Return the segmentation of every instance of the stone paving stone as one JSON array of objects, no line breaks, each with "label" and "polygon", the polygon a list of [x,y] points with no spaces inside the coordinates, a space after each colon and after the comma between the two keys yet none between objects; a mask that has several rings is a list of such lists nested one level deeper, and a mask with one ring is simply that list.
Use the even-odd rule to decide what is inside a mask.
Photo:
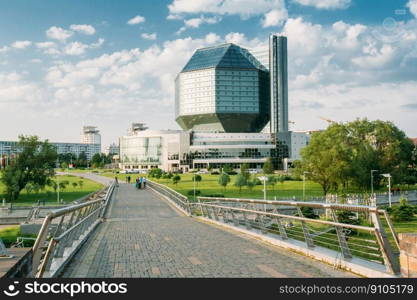
[{"label": "stone paving stone", "polygon": [[329,266],[300,255],[267,245],[249,237],[200,222],[192,218],[181,215],[154,193],[148,190],[137,190],[132,185],[120,184],[119,189],[108,212],[107,221],[99,227],[77,254],[66,269],[62,277],[200,277],[340,277],[354,277],[351,273],[336,270]]}]

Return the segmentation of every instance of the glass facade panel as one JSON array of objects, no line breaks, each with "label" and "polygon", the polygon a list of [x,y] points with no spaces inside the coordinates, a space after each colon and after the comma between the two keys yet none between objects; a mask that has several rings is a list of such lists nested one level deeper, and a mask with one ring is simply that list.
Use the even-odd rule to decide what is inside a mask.
[{"label": "glass facade panel", "polygon": [[142,137],[140,138],[131,138],[121,139],[120,144],[121,153],[120,155],[121,163],[161,163],[161,157],[162,137]]}]

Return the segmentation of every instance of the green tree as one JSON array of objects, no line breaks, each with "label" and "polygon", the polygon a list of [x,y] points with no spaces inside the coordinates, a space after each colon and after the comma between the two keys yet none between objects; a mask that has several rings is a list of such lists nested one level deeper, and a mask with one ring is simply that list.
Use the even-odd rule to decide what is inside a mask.
[{"label": "green tree", "polygon": [[270,158],[269,156],[263,166],[263,170],[264,174],[273,174],[274,170],[272,160],[271,156]]},{"label": "green tree", "polygon": [[63,163],[62,161],[60,165],[61,169],[65,169],[64,170],[68,168],[68,163],[64,161]]},{"label": "green tree", "polygon": [[160,179],[162,177],[163,173],[163,171],[159,168],[154,168],[150,170],[148,174],[152,179],[152,177],[155,178]]},{"label": "green tree", "polygon": [[79,180],[78,183],[79,187],[82,188],[84,183],[84,181],[83,180]]},{"label": "green tree", "polygon": [[223,170],[221,170],[225,173],[229,174],[233,172],[233,168],[232,167],[230,164],[226,164],[223,166]]},{"label": "green tree", "polygon": [[234,184],[235,186],[239,188],[239,193],[241,193],[242,187],[246,185],[247,185],[247,181],[246,177],[242,174],[238,174],[236,177]]},{"label": "green tree", "polygon": [[276,176],[276,181],[279,183],[284,184],[285,182],[286,177],[282,175],[281,175],[277,177]]},{"label": "green tree", "polygon": [[250,179],[250,174],[248,170],[249,169],[249,165],[247,163],[243,163],[240,168],[240,174],[241,174],[245,177],[247,181]]},{"label": "green tree", "polygon": [[172,177],[173,184],[177,185],[178,183],[181,179],[180,175],[177,174]]},{"label": "green tree", "polygon": [[52,180],[49,180],[47,185],[53,188],[54,192],[57,193],[58,185],[56,181],[51,179]]},{"label": "green tree", "polygon": [[57,157],[57,153],[55,147],[51,145],[48,141],[41,142],[36,136],[19,136],[19,141],[17,145],[18,153],[17,157],[6,168],[2,170],[1,179],[6,188],[6,197],[8,201],[13,201],[19,198],[21,190],[25,188],[27,184],[38,185],[41,189],[49,182],[50,177],[54,175],[54,168]]},{"label": "green tree", "polygon": [[63,191],[66,189],[69,184],[69,181],[65,180],[61,181],[60,181],[58,185],[59,185],[59,189]]},{"label": "green tree", "polygon": [[273,193],[275,196],[275,186],[277,182],[277,178],[275,176],[271,175],[269,176],[268,177],[267,184],[271,186],[272,186]]},{"label": "green tree", "polygon": [[78,185],[77,182],[72,182],[73,189],[74,187],[75,189]]},{"label": "green tree", "polygon": [[313,208],[311,207],[303,207],[302,206],[301,211],[304,217],[312,219],[319,219],[319,215],[318,215],[315,213]]},{"label": "green tree", "polygon": [[349,159],[351,156],[352,148],[345,142],[348,132],[344,125],[333,123],[324,132],[317,132],[312,135],[309,145],[301,150],[301,154],[302,160],[295,162],[295,175],[302,176],[303,172],[308,172],[309,178],[313,181],[321,185],[325,196],[332,188],[337,191],[339,184],[346,181],[346,177],[349,173]]},{"label": "green tree", "polygon": [[92,158],[91,160],[92,166],[97,168],[102,166],[103,164],[103,159],[101,154],[99,153],[95,153]]},{"label": "green tree", "polygon": [[414,208],[410,205],[408,203],[407,199],[401,196],[400,203],[401,204],[393,206],[390,213],[393,220],[396,222],[410,221],[413,219],[414,215]]},{"label": "green tree", "polygon": [[86,153],[84,151],[80,153],[76,161],[76,166],[79,167],[87,167],[88,161]]},{"label": "green tree", "polygon": [[[343,124],[333,123],[323,132],[314,133],[311,138],[310,144],[301,151],[302,160],[295,163],[296,167],[295,173],[301,176],[305,170],[309,173],[309,178],[322,186],[325,195],[331,190],[337,192],[340,187],[346,192],[350,183],[361,190],[370,189],[370,182],[371,170],[377,170],[381,173],[392,173],[394,182],[404,182],[411,171],[416,165],[415,155],[413,155],[414,146],[404,133],[390,122],[376,121],[369,121],[365,119]],[[375,186],[379,184],[378,176],[375,181]]]},{"label": "green tree", "polygon": [[195,181],[198,187],[199,182],[203,181],[202,180],[202,176],[198,174],[197,174],[193,176],[193,182],[195,179]]},{"label": "green tree", "polygon": [[250,180],[248,180],[246,184],[247,187],[251,192],[256,185],[256,183],[254,181]]},{"label": "green tree", "polygon": [[224,173],[223,173],[219,176],[218,181],[219,185],[223,186],[224,190],[226,190],[226,187],[230,181],[230,176],[228,174]]}]

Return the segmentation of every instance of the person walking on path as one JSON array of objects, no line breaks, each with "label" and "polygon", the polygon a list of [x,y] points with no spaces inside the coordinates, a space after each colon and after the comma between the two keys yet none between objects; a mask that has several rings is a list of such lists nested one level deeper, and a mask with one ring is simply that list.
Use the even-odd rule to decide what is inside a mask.
[{"label": "person walking on path", "polygon": [[128,184],[130,184],[131,178],[130,176],[127,176],[127,180]]},{"label": "person walking on path", "polygon": [[115,183],[117,187],[118,185],[118,178],[119,177],[115,176]]},{"label": "person walking on path", "polygon": [[140,186],[141,189],[142,187],[143,181],[143,177],[140,177],[140,182],[139,180]]},{"label": "person walking on path", "polygon": [[139,189],[139,178],[136,178],[136,188]]},{"label": "person walking on path", "polygon": [[146,188],[146,177],[143,177],[143,181],[142,179],[143,184],[143,188]]}]

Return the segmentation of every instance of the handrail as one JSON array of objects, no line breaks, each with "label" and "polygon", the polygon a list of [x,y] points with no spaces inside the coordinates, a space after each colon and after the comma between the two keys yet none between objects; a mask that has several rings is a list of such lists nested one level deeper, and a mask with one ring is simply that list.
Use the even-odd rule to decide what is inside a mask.
[{"label": "handrail", "polygon": [[106,194],[98,193],[98,199],[76,204],[50,212],[45,218],[40,231],[33,247],[32,271],[34,276],[38,278],[47,277],[53,277],[57,276],[75,253],[93,231],[96,226],[101,222],[109,204],[114,190],[116,186],[114,181],[107,189]]},{"label": "handrail", "polygon": [[[301,217],[276,213],[271,213],[262,211],[246,209],[218,205],[203,203],[191,203],[190,205],[210,207],[222,209],[226,209],[238,212],[255,213],[261,215],[272,217],[279,217],[288,219],[292,220],[305,221],[306,219],[305,217]],[[356,229],[371,232],[375,232],[375,228],[349,224],[343,224],[344,228]],[[341,223],[316,219],[309,219],[308,221],[312,223],[327,225],[336,226],[340,226]]]},{"label": "handrail", "polygon": [[160,184],[148,179],[148,186],[155,191],[161,194],[170,200],[175,205],[185,213],[188,215],[191,213],[188,198],[170,188]]},{"label": "handrail", "polygon": [[212,201],[225,202],[248,203],[263,204],[279,206],[308,207],[314,208],[331,209],[342,210],[356,212],[374,212],[378,210],[378,208],[373,206],[352,205],[348,204],[336,204],[328,203],[312,202],[290,201],[277,201],[254,199],[228,198],[208,197],[197,197],[202,201]]}]

